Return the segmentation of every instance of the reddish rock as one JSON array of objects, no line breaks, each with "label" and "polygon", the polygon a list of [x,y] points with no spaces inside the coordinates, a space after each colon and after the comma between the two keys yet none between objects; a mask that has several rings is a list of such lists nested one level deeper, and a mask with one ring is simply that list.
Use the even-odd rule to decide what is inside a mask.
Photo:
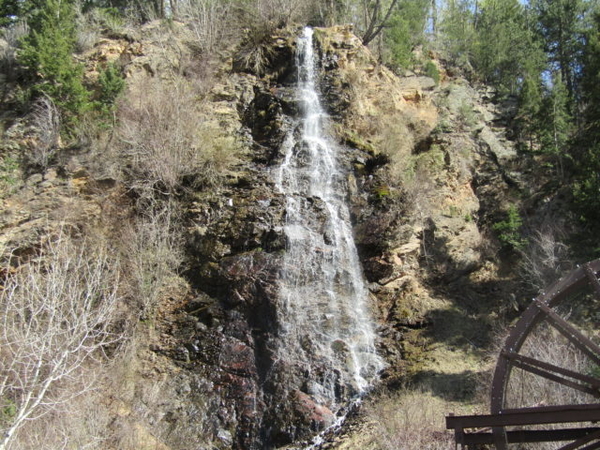
[{"label": "reddish rock", "polygon": [[253,349],[242,342],[232,338],[225,337],[221,347],[221,352],[219,356],[219,364],[221,368],[227,372],[246,377],[256,377],[256,369]]},{"label": "reddish rock", "polygon": [[303,392],[297,390],[293,392],[294,413],[298,416],[299,421],[309,425],[311,429],[318,431],[322,430],[333,424],[335,417],[333,413],[328,407],[316,403],[310,396]]}]

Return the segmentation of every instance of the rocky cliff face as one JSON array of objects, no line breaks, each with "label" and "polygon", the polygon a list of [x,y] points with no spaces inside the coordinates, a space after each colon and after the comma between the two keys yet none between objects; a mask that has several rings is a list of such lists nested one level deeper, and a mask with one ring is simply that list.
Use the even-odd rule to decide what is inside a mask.
[{"label": "rocky cliff face", "polygon": [[[391,386],[419,373],[436,380],[454,376],[461,383],[472,383],[466,374],[481,370],[480,359],[490,339],[491,323],[515,284],[496,258],[498,246],[485,235],[511,197],[524,184],[517,172],[517,153],[499,125],[507,115],[465,82],[442,71],[442,83],[417,75],[399,78],[378,63],[347,26],[315,30],[321,67],[320,90],[331,117],[331,133],[339,141],[357,243],[378,325],[379,350],[389,363],[381,379]],[[296,379],[272,374],[278,331],[278,276],[284,250],[284,198],[275,190],[272,169],[282,158],[281,146],[298,106],[293,91],[295,80],[294,55],[298,30],[287,30],[271,37],[259,70],[232,57],[221,70],[221,76],[204,95],[204,117],[236,138],[242,149],[235,169],[218,185],[183,192],[176,200],[182,208],[185,240],[185,268],[175,288],[162,296],[153,326],[138,332],[143,338],[130,362],[124,384],[106,396],[109,409],[115,411],[111,429],[134,430],[129,448],[187,449],[192,448],[268,449],[307,440],[336,421],[333,413]],[[94,218],[106,224],[115,217],[98,218],[121,204],[121,215],[135,214],[134,200],[124,192],[122,179],[95,171],[91,156],[78,153],[61,162],[61,167],[27,177],[15,194],[4,197],[3,242],[26,250],[33,233],[41,234],[65,204],[78,205],[74,224]],[[175,44],[146,29],[146,35],[101,42],[88,59],[91,78],[96,60],[121,59],[131,87],[149,77],[178,78],[194,73],[193,51],[184,39]]]}]

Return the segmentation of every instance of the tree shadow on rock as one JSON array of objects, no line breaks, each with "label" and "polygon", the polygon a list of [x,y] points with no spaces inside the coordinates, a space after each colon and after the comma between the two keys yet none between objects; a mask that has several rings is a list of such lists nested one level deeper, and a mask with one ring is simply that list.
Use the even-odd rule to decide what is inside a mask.
[{"label": "tree shadow on rock", "polygon": [[476,372],[469,370],[457,373],[442,373],[429,370],[420,373],[415,379],[421,389],[425,391],[429,391],[434,395],[446,401],[455,401],[468,402],[475,401],[478,389],[480,374]]},{"label": "tree shadow on rock", "polygon": [[434,325],[424,334],[436,342],[445,342],[451,349],[476,350],[483,350],[488,348],[494,339],[495,332],[495,325],[492,321],[489,316],[483,313],[471,313],[469,310],[454,306],[448,309],[438,309],[431,311],[428,315],[428,319]]}]

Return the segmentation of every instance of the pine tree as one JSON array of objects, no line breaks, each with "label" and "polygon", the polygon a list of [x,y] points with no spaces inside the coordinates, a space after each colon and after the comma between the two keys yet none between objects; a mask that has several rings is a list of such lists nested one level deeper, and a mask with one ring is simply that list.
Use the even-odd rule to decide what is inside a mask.
[{"label": "pine tree", "polygon": [[29,22],[32,31],[23,42],[19,60],[29,71],[30,75],[34,82],[34,92],[48,95],[61,110],[65,124],[72,125],[76,122],[77,117],[88,105],[88,93],[82,84],[83,72],[82,66],[74,62],[72,55],[75,43],[74,6],[73,0],[45,0],[38,10],[34,12]]},{"label": "pine tree", "polygon": [[563,179],[565,175],[565,159],[569,157],[568,148],[568,144],[572,133],[573,127],[572,119],[569,113],[569,95],[565,84],[562,80],[560,71],[553,74],[552,84],[550,91],[545,100],[542,111],[542,116],[544,119],[541,134],[541,148],[544,153],[551,155],[555,162],[556,171],[559,178]]},{"label": "pine tree", "polygon": [[567,87],[570,98],[574,99],[577,87],[577,80],[576,75],[581,61],[583,46],[582,48],[583,37],[582,20],[590,9],[591,2],[584,0],[531,0],[530,5],[537,18],[538,26],[538,32],[543,39],[545,50],[548,55],[554,70],[560,71],[562,81]]},{"label": "pine tree", "polygon": [[448,0],[441,22],[439,26],[441,43],[449,58],[457,65],[470,69],[473,57],[473,53],[475,37],[475,30],[474,26],[475,18],[475,5],[472,0]]},{"label": "pine tree", "polygon": [[527,142],[530,149],[532,149],[539,139],[542,125],[540,112],[542,108],[543,98],[543,87],[542,72],[543,68],[541,59],[537,60],[533,58],[525,62],[523,77],[519,98],[519,107],[517,115],[518,127],[521,139]]},{"label": "pine tree", "polygon": [[474,65],[476,69],[485,81],[496,87],[501,94],[515,94],[519,91],[525,72],[525,64],[532,58],[536,58],[539,50],[527,25],[525,18],[525,10],[518,0],[484,0],[479,6],[480,10],[477,20]]},{"label": "pine tree", "polygon": [[600,228],[600,8],[593,16],[593,26],[589,28],[586,34],[585,45],[583,53],[583,75],[581,83],[581,96],[584,107],[583,116],[583,125],[580,130],[574,150],[575,172],[574,193],[575,205],[579,212],[582,219],[596,229]]},{"label": "pine tree", "polygon": [[399,3],[397,8],[391,17],[385,33],[385,42],[390,51],[390,62],[395,66],[406,68],[412,67],[413,61],[413,51],[416,46],[422,44],[425,40],[425,30],[428,12],[429,0],[404,0]]},{"label": "pine tree", "polygon": [[0,0],[0,26],[5,26],[9,25],[15,21],[20,15],[21,11],[21,3],[17,0]]}]

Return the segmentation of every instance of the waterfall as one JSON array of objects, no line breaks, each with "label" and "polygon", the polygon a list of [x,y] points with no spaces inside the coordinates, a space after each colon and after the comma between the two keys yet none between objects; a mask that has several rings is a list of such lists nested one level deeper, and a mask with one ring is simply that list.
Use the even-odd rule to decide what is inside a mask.
[{"label": "waterfall", "polygon": [[284,162],[274,171],[277,189],[285,196],[286,208],[285,232],[287,244],[279,287],[280,310],[279,314],[280,332],[278,339],[277,358],[301,389],[318,403],[326,406],[335,412],[347,402],[363,393],[384,366],[383,360],[376,354],[374,325],[368,307],[368,295],[352,233],[349,210],[346,201],[347,194],[346,175],[340,166],[337,154],[338,146],[326,135],[327,116],[320,102],[316,84],[317,70],[313,44],[313,30],[307,27],[299,39],[296,60],[298,75],[297,98],[301,113],[283,145]]}]

